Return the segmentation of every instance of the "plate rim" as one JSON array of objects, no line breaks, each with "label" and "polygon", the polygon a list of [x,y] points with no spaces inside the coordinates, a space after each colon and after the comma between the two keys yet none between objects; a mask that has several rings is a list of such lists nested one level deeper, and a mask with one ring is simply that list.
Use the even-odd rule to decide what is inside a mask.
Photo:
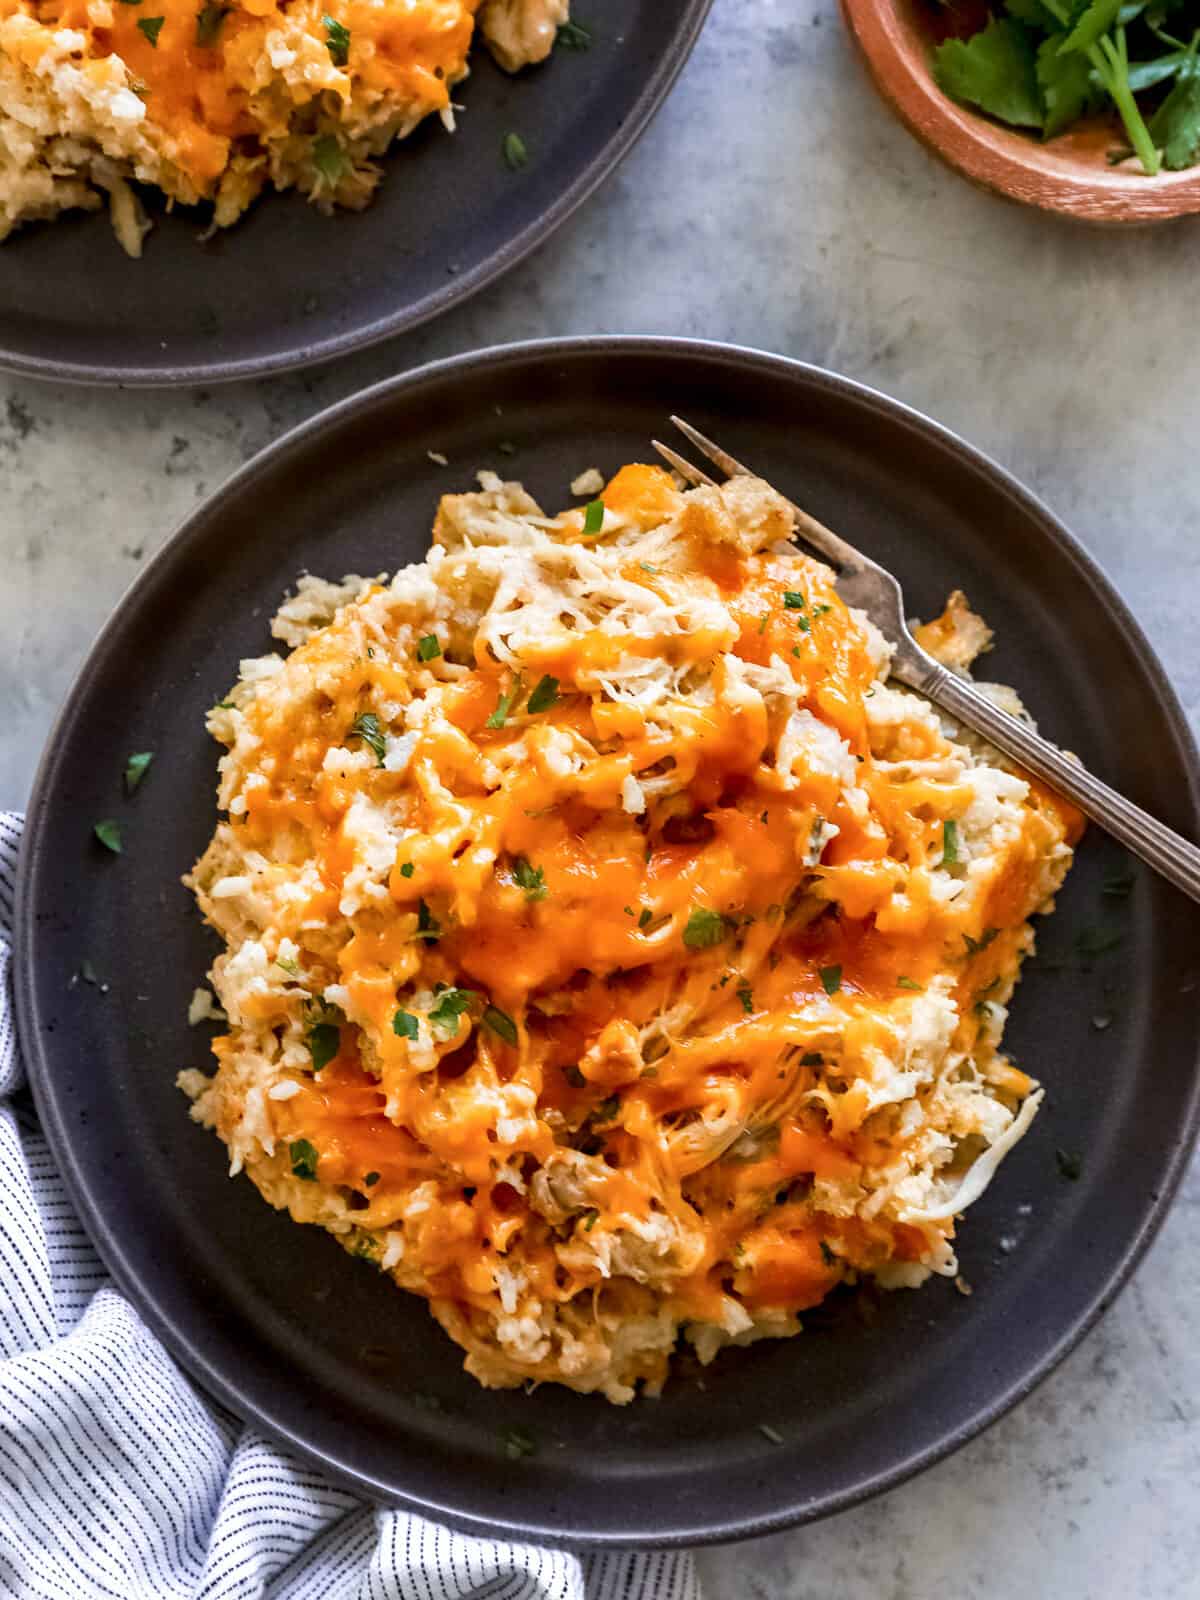
[{"label": "plate rim", "polygon": [[606,181],[634,147],[665,102],[693,51],[714,0],[675,0],[681,9],[673,42],[651,71],[630,111],[590,163],[527,227],[473,267],[458,273],[414,306],[382,317],[366,325],[294,345],[276,355],[180,364],[123,366],[21,354],[0,346],[0,372],[47,382],[67,383],[82,388],[152,389],[209,386],[261,379],[323,365],[421,327],[457,306],[465,304],[543,245]]},{"label": "plate rim", "polygon": [[[1088,1333],[1128,1282],[1164,1223],[1200,1135],[1200,1052],[1195,1060],[1185,1113],[1138,1226],[1082,1313],[1023,1376],[934,1441],[825,1499],[722,1521],[720,1512],[705,1526],[632,1533],[539,1529],[521,1518],[484,1517],[395,1488],[326,1454],[242,1394],[211,1366],[189,1329],[174,1324],[143,1289],[90,1195],[66,1130],[65,1110],[55,1096],[31,961],[14,962],[13,992],[27,1073],[39,1117],[70,1199],[115,1283],[191,1380],[246,1423],[258,1425],[335,1479],[372,1502],[410,1510],[476,1536],[521,1540],[582,1550],[674,1549],[748,1540],[810,1523],[863,1503],[932,1467],[991,1426],[1046,1380]],[[670,336],[602,334],[509,342],[428,362],[364,387],[294,426],[238,468],[180,522],[121,596],[90,647],[50,727],[31,790],[18,857],[14,915],[14,949],[32,948],[38,922],[33,890],[46,842],[38,836],[62,749],[59,736],[75,698],[105,651],[120,619],[158,575],[244,485],[332,425],[369,412],[398,393],[483,368],[501,369],[508,362],[622,354],[698,357],[710,362],[800,378],[818,390],[839,393],[936,442],[980,473],[1037,520],[1065,557],[1099,587],[1149,680],[1183,762],[1193,831],[1200,831],[1200,753],[1177,696],[1150,642],[1105,571],[1047,505],[1002,465],[944,425],[874,387],[794,358],[735,344]]]}]

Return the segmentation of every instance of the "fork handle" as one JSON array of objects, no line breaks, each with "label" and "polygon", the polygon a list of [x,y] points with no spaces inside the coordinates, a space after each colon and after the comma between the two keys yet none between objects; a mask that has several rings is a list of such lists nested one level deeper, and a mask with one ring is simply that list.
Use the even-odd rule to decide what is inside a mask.
[{"label": "fork handle", "polygon": [[1095,777],[1086,768],[993,703],[977,689],[936,662],[931,664],[933,671],[920,673],[919,689],[937,705],[984,736],[991,743],[1072,801],[1091,819],[1196,902],[1200,902],[1200,849]]}]

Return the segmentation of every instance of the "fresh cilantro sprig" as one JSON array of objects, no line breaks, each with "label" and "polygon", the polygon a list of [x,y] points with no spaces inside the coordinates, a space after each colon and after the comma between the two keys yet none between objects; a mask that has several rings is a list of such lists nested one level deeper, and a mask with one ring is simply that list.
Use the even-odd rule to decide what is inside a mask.
[{"label": "fresh cilantro sprig", "polygon": [[1187,39],[1178,38],[1164,27],[1172,13],[1186,14],[1190,0],[992,0],[992,15],[987,25],[967,38],[947,38],[933,53],[935,82],[950,96],[1013,126],[1038,131],[1046,140],[1108,105],[1121,119],[1128,145],[1109,156],[1115,162],[1136,154],[1147,175],[1194,166],[1200,157],[1200,27]]}]

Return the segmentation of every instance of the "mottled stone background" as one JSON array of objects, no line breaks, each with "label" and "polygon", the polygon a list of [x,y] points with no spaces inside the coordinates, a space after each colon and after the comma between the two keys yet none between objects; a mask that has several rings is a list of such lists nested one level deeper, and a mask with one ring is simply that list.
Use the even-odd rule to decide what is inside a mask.
[{"label": "mottled stone background", "polygon": [[[803,357],[873,384],[940,419],[1012,468],[1062,515],[1116,580],[1159,651],[1195,725],[1200,703],[1200,463],[1197,442],[1199,224],[1113,234],[1057,223],[977,193],[921,151],[878,104],[844,38],[834,0],[717,0],[709,26],[672,98],[625,167],[569,226],[500,285],[429,329],[318,372],[212,391],[105,393],[0,379],[0,806],[22,805],[43,737],[85,649],[129,581],[189,507],[280,431],[354,389],[429,357],[526,336],[607,331],[674,333],[732,340]],[[1200,1580],[1200,1173],[1196,1168],[1149,1260],[1104,1323],[1030,1401],[959,1455],[889,1496],[808,1530],[702,1556],[710,1600],[989,1600],[1196,1599]],[[591,0],[585,15],[600,25],[603,0]]]}]

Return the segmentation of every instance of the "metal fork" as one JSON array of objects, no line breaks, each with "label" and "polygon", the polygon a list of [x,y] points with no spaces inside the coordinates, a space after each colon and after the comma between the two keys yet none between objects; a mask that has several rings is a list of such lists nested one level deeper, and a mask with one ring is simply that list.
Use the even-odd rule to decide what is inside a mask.
[{"label": "metal fork", "polygon": [[[980,734],[996,747],[1077,805],[1082,812],[1195,901],[1200,901],[1200,849],[1108,786],[1082,766],[931,657],[918,644],[907,627],[901,587],[893,575],[794,504],[797,534],[836,570],[836,590],[849,605],[863,609],[895,649],[891,667],[892,676]],[[728,477],[754,474],[745,466],[677,415],[669,419],[696,449]],[[666,445],[654,439],[654,449],[691,484],[717,486],[714,479]]]}]

